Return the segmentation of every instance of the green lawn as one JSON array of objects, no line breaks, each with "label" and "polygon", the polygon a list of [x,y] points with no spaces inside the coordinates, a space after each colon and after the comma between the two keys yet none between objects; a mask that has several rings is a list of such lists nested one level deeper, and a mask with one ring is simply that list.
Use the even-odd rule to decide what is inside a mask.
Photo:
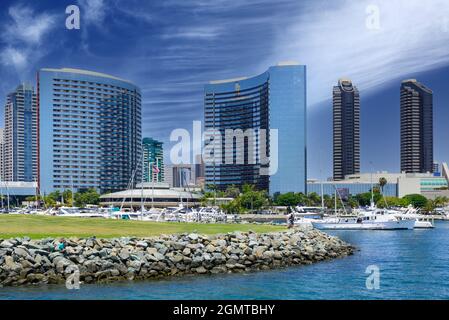
[{"label": "green lawn", "polygon": [[194,232],[207,235],[237,231],[247,231],[251,230],[258,233],[273,232],[283,230],[283,227],[264,225],[238,224],[205,224],[183,223],[164,223],[137,221],[132,221],[101,219],[52,217],[24,215],[0,215],[0,238],[6,239],[9,238],[27,236],[34,239],[40,239],[48,237],[86,237],[95,236],[99,238],[108,238],[129,236],[144,237],[148,237],[162,234],[189,233]]}]

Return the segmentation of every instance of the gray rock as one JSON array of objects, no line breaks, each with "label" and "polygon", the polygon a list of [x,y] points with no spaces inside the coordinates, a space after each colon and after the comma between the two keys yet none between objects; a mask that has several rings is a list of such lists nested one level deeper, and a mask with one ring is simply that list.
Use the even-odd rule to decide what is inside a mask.
[{"label": "gray rock", "polygon": [[158,249],[153,247],[148,247],[146,250],[147,253],[151,255],[155,255],[153,254],[158,253]]},{"label": "gray rock", "polygon": [[188,235],[188,238],[191,240],[197,240],[199,237],[199,235],[194,233],[192,233]]},{"label": "gray rock", "polygon": [[177,254],[173,256],[170,259],[171,261],[175,263],[175,264],[180,262],[183,261],[184,257],[184,256],[180,254]]},{"label": "gray rock", "polygon": [[11,241],[5,240],[0,243],[0,247],[5,248],[12,248],[14,245]]},{"label": "gray rock", "polygon": [[46,250],[38,249],[34,249],[34,254],[44,255],[45,256],[49,256],[50,254],[50,252]]},{"label": "gray rock", "polygon": [[147,242],[143,241],[139,241],[136,243],[136,247],[147,248],[148,246]]},{"label": "gray rock", "polygon": [[122,249],[119,253],[118,255],[120,259],[125,260],[129,259],[130,255],[128,250],[126,249]]},{"label": "gray rock", "polygon": [[9,271],[17,272],[21,270],[22,269],[21,265],[13,261],[15,260],[10,256],[5,256],[4,259],[4,264],[3,268]]},{"label": "gray rock", "polygon": [[201,266],[197,268],[196,267],[196,272],[200,274],[204,274],[207,273],[207,269],[202,266]]},{"label": "gray rock", "polygon": [[20,257],[25,258],[29,257],[30,255],[28,251],[24,248],[20,247],[16,247],[14,250],[14,254]]}]

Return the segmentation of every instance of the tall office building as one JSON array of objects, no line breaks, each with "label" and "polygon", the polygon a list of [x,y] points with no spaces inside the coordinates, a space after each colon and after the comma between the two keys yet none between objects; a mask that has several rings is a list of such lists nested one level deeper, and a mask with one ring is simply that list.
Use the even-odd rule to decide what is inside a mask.
[{"label": "tall office building", "polygon": [[360,173],[360,99],[358,89],[352,84],[351,80],[345,79],[340,79],[338,85],[333,88],[333,172],[334,180],[342,180],[348,175]]},{"label": "tall office building", "polygon": [[[306,192],[306,67],[295,63],[286,62],[272,67],[260,75],[249,78],[243,78],[211,82],[205,86],[205,130],[209,130],[209,143],[214,135],[219,133],[223,138],[219,148],[213,151],[215,160],[203,159],[205,163],[205,185],[213,185],[218,189],[223,190],[232,184],[240,187],[245,184],[251,184],[262,190],[266,190],[271,193]],[[226,131],[240,129],[244,135],[239,137],[239,143],[231,141],[234,148],[226,148]],[[249,130],[256,134],[250,136],[245,134]]]},{"label": "tall office building", "polygon": [[170,164],[165,166],[165,182],[171,187],[176,188],[180,188],[189,186],[194,184],[194,174],[192,165],[187,164],[183,164],[177,165]]},{"label": "tall office building", "polygon": [[433,165],[433,173],[438,174],[442,173],[441,172],[440,168],[440,164],[438,162],[434,162]]},{"label": "tall office building", "polygon": [[192,166],[190,165],[184,165],[180,164],[182,165],[173,165],[172,168],[173,187],[178,188],[182,188],[194,184],[193,179],[193,173]]},{"label": "tall office building", "polygon": [[4,181],[4,129],[2,128],[0,128],[0,181]]},{"label": "tall office building", "polygon": [[204,185],[205,169],[204,163],[201,155],[196,155],[195,160],[195,184],[199,186],[202,185]]},{"label": "tall office building", "polygon": [[[153,178],[155,182],[164,182],[164,175],[165,167],[164,169],[163,150],[163,143],[158,141],[151,138],[144,138],[142,143],[143,153],[143,178],[144,182],[153,182]],[[156,165],[159,171],[157,174],[154,169]]]},{"label": "tall office building", "polygon": [[141,98],[140,89],[129,81],[105,74],[89,71],[63,68],[65,69],[41,69],[38,74],[39,159],[39,181],[42,192],[65,189],[95,188],[101,192],[119,191],[126,189],[131,181],[135,183],[140,181],[142,166],[141,156],[142,148],[141,125]]},{"label": "tall office building", "polygon": [[401,87],[401,171],[409,173],[424,173],[433,171],[433,92],[415,79],[403,81]]},{"label": "tall office building", "polygon": [[27,84],[20,84],[16,90],[8,95],[6,104],[4,117],[5,121],[4,134],[3,173],[5,181],[34,182],[37,177],[37,112],[36,95],[32,86]]}]

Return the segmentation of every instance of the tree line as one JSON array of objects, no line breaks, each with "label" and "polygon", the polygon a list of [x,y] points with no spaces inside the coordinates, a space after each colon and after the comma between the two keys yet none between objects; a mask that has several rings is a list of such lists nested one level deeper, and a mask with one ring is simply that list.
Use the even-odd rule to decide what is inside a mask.
[{"label": "tree line", "polygon": [[46,195],[42,196],[31,196],[24,199],[29,202],[33,202],[37,200],[46,207],[53,207],[64,206],[69,207],[74,206],[82,208],[86,207],[88,205],[98,205],[100,202],[100,194],[93,187],[88,189],[80,189],[72,195],[72,190],[66,190],[62,191],[57,190]]},{"label": "tree line", "polygon": [[369,206],[372,198],[378,208],[406,207],[411,205],[415,208],[419,208],[423,212],[432,213],[436,208],[446,206],[449,202],[449,197],[437,197],[434,199],[428,199],[422,195],[418,194],[407,195],[401,198],[383,195],[383,189],[387,182],[385,178],[381,178],[378,185],[374,186],[372,192],[358,194],[354,196],[350,195],[342,200],[337,194],[337,200],[335,196],[324,195],[322,200],[320,195],[314,192],[308,194],[291,192],[283,194],[275,194],[271,197],[266,191],[257,191],[253,185],[244,185],[241,190],[236,186],[230,186],[225,190],[218,190],[213,186],[207,185],[208,191],[203,193],[202,204],[206,205],[210,204],[214,205],[214,199],[219,198],[233,198],[233,200],[219,206],[220,208],[228,214],[237,214],[257,211],[275,206],[291,207],[302,206],[306,206],[321,207],[322,203],[326,209],[333,209],[337,204],[337,209],[348,208],[353,208]]}]

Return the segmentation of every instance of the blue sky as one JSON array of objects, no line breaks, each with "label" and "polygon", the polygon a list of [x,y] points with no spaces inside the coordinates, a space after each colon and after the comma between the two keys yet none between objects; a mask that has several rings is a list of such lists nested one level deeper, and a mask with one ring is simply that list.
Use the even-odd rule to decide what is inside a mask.
[{"label": "blue sky", "polygon": [[[4,96],[22,81],[34,81],[37,69],[44,67],[69,67],[95,70],[131,80],[141,87],[143,95],[143,135],[156,138],[168,143],[170,132],[176,128],[192,129],[192,120],[201,120],[203,112],[203,85],[210,80],[256,75],[280,61],[295,60],[308,66],[308,153],[309,177],[324,178],[330,176],[332,171],[332,139],[331,99],[332,87],[340,77],[350,77],[361,92],[361,111],[362,171],[375,170],[399,171],[399,88],[401,79],[417,78],[435,91],[435,161],[449,161],[449,151],[447,146],[449,110],[449,2],[445,0],[429,0],[424,3],[419,0],[365,0],[351,1],[310,0],[276,1],[260,0],[238,1],[210,0],[166,1],[120,0],[58,0],[22,1],[2,0],[0,15],[0,96],[4,105]],[[67,30],[65,26],[65,7],[75,3],[81,7],[81,30]],[[378,24],[373,28],[371,23],[374,11]]]}]

